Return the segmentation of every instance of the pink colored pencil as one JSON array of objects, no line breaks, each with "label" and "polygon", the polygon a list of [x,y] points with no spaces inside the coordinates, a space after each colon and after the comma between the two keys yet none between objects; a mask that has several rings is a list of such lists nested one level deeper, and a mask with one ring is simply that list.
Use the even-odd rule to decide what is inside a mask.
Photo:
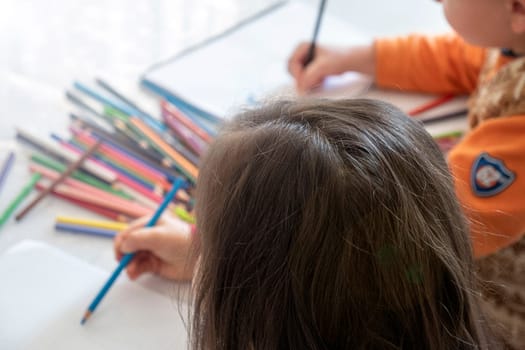
[{"label": "pink colored pencil", "polygon": [[168,113],[162,113],[165,122],[168,126],[177,136],[179,138],[197,155],[201,156],[206,149],[206,144],[203,140],[198,137],[189,129],[185,126],[178,120]]},{"label": "pink colored pencil", "polygon": [[[164,174],[148,167],[125,154],[115,149],[108,144],[102,143],[100,150],[103,154],[130,169],[137,170],[138,173],[147,178],[152,182],[160,184],[164,188],[168,188],[171,186],[167,180]],[[71,130],[77,139],[88,146],[88,147],[97,142],[97,140],[86,132],[71,128]]]},{"label": "pink colored pencil", "polygon": [[163,99],[161,102],[161,106],[163,113],[167,113],[182,123],[186,127],[198,136],[204,141],[208,143],[212,142],[212,137],[206,132],[196,125],[191,119],[186,116],[175,107]]},{"label": "pink colored pencil", "polygon": [[140,217],[153,214],[153,210],[149,208],[146,208],[136,203],[130,201],[124,200],[126,203],[124,204],[120,201],[116,202],[107,200],[106,198],[102,198],[94,194],[85,192],[71,186],[63,184],[56,187],[55,192],[62,195],[97,206],[115,211],[131,217]]},{"label": "pink colored pencil", "polygon": [[[63,182],[72,187],[76,188],[84,192],[89,193],[114,203],[118,203],[124,206],[130,202],[128,200],[102,190],[95,187],[72,178],[68,178]],[[45,177],[52,180],[59,178],[60,174],[53,170],[49,169],[37,164],[30,164],[30,170],[34,172],[39,172]],[[146,207],[154,209],[157,207],[149,205]]]},{"label": "pink colored pencil", "polygon": [[[57,193],[56,191],[52,191],[52,195],[58,198],[65,200],[78,206],[93,212],[110,219],[115,221],[124,222],[129,222],[130,218],[126,216],[115,211],[104,208],[88,203],[72,198],[66,195]],[[41,191],[45,189],[45,186],[41,184],[37,184],[36,188]]]}]

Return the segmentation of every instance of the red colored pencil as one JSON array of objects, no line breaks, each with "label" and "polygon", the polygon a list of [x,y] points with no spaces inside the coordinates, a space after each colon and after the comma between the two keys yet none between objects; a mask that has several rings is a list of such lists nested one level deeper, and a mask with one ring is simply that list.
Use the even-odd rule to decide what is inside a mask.
[{"label": "red colored pencil", "polygon": [[415,116],[429,110],[447,102],[451,100],[456,96],[452,94],[448,94],[443,96],[442,96],[435,99],[429,102],[423,104],[407,112],[408,116]]}]

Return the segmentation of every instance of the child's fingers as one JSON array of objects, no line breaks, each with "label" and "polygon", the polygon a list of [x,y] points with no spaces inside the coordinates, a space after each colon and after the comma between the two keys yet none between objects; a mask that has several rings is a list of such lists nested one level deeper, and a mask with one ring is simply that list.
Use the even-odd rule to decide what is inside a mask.
[{"label": "child's fingers", "polygon": [[151,273],[158,274],[159,272],[161,263],[159,259],[148,253],[144,252],[141,252],[136,254],[132,261],[130,263],[127,268],[127,273],[130,279],[134,280],[144,273]]},{"label": "child's fingers", "polygon": [[145,216],[131,222],[128,227],[124,230],[118,233],[117,234],[114,239],[114,252],[116,258],[119,262],[123,255],[121,247],[122,243],[129,234],[131,232],[137,229],[144,227],[150,219],[151,217]]},{"label": "child's fingers", "polygon": [[120,252],[124,254],[139,251],[148,251],[155,252],[159,250],[162,246],[162,236],[159,232],[159,228],[155,227],[148,228],[141,228],[128,232],[122,236],[122,240],[118,248],[119,248]]},{"label": "child's fingers", "polygon": [[299,44],[294,51],[288,61],[288,70],[291,75],[296,79],[299,77],[304,68],[304,60],[306,56],[309,49],[310,44],[306,42],[302,42],[304,43]]},{"label": "child's fingers", "polygon": [[297,87],[300,92],[305,92],[321,84],[323,80],[326,76],[325,70],[322,64],[318,64],[315,62],[307,66],[300,78],[297,82]]}]

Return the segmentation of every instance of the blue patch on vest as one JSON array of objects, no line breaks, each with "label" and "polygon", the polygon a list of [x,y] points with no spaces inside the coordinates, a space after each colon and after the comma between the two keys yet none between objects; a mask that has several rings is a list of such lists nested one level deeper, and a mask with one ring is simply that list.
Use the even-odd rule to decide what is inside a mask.
[{"label": "blue patch on vest", "polygon": [[510,186],[515,179],[514,173],[507,168],[501,160],[492,157],[485,153],[481,153],[475,161],[471,173],[471,183],[472,189],[477,196],[484,197],[488,197],[493,196],[501,192]]}]

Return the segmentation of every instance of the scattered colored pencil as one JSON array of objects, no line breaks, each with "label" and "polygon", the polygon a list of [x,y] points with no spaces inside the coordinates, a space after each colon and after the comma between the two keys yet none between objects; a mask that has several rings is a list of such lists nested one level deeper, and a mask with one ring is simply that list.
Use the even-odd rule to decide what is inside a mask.
[{"label": "scattered colored pencil", "polygon": [[66,171],[62,173],[60,177],[53,182],[50,186],[43,191],[14,218],[19,221],[26,215],[28,214],[30,210],[36,206],[45,196],[51,192],[69,176],[74,171],[80,167],[85,160],[97,150],[101,143],[100,141],[95,144],[66,169]]},{"label": "scattered colored pencil", "polygon": [[[114,210],[109,209],[71,197],[69,195],[62,193],[58,193],[53,190],[52,195],[56,197],[64,200],[84,209],[105,217],[111,220],[121,222],[129,222],[132,218],[129,217]],[[46,188],[44,185],[37,183],[35,188],[42,191]]]},{"label": "scattered colored pencil", "polygon": [[445,103],[451,100],[456,96],[452,94],[446,94],[448,95],[441,96],[429,102],[423,104],[407,112],[408,116],[415,116]]},{"label": "scattered colored pencil", "polygon": [[[121,272],[131,261],[136,253],[131,253],[124,255],[119,264],[108,280],[89,306],[81,321],[82,326],[89,319],[103,298],[109,290]],[[155,225],[163,212],[175,196],[178,190],[184,186],[184,180],[178,177],[175,181],[171,190],[166,196],[164,200],[145,227],[151,227]]]},{"label": "scattered colored pencil", "polygon": [[80,226],[85,226],[95,228],[99,228],[109,230],[117,231],[121,231],[127,228],[129,225],[121,222],[110,221],[106,221],[87,219],[70,217],[64,216],[57,216],[55,222],[62,224],[68,224]]},{"label": "scattered colored pencil", "polygon": [[11,151],[5,161],[0,172],[0,190],[1,190],[6,180],[8,174],[11,169],[14,162],[15,156],[15,152]]},{"label": "scattered colored pencil", "polygon": [[17,208],[22,202],[30,193],[40,179],[41,179],[42,175],[38,173],[34,173],[28,183],[23,187],[19,193],[8,205],[0,217],[0,227],[4,225],[5,223]]},{"label": "scattered colored pencil", "polygon": [[167,154],[170,159],[174,162],[181,172],[185,174],[191,182],[195,183],[198,175],[198,171],[197,167],[182,156],[161,139],[161,138],[150,129],[139,119],[133,116],[130,120],[131,123],[140,130],[153,143],[160,149]]},{"label": "scattered colored pencil", "polygon": [[101,237],[114,238],[118,231],[99,228],[68,224],[56,223],[54,228],[59,231],[81,234],[85,234],[97,236]]}]

